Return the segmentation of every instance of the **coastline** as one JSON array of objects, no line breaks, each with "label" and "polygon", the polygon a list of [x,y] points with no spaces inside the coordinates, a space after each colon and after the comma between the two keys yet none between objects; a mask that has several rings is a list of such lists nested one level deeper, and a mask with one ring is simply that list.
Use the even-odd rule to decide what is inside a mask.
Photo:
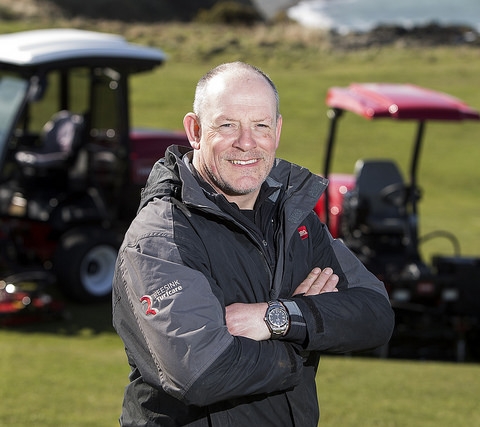
[{"label": "coastline", "polygon": [[405,47],[421,47],[469,45],[471,46],[480,47],[480,33],[470,26],[456,25],[443,25],[433,23],[409,28],[393,25],[381,25],[365,32],[361,32],[339,33],[335,31],[329,31],[329,43],[337,49],[352,50],[391,45],[401,45]]},{"label": "coastline", "polygon": [[416,0],[409,0],[399,5],[393,0],[387,0],[384,8],[378,8],[383,0],[352,0],[347,2],[340,0],[250,0],[258,12],[268,21],[275,20],[276,15],[283,13],[290,19],[303,27],[346,34],[351,33],[367,33],[380,26],[410,29],[417,27],[423,27],[433,24],[448,28],[452,26],[461,27],[471,27],[476,33],[480,32],[480,5],[474,0],[460,0],[464,7],[453,7],[448,0],[441,0],[437,5],[437,0],[425,0],[426,3],[418,4]]}]

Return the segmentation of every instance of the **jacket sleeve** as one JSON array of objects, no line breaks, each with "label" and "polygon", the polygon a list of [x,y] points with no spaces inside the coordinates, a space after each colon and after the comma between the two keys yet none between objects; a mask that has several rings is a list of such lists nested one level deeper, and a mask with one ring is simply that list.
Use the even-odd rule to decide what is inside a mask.
[{"label": "jacket sleeve", "polygon": [[[141,213],[136,220],[148,229],[152,230],[154,221],[158,230],[158,220],[171,227],[152,232],[140,239],[132,236],[123,247],[119,255],[114,285],[116,311],[122,314],[122,322],[117,318],[116,325],[117,331],[124,341],[132,364],[139,370],[144,380],[155,388],[159,388],[187,404],[203,406],[222,400],[248,395],[289,389],[299,383],[302,367],[302,357],[295,353],[293,345],[285,342],[258,342],[244,338],[230,336],[225,323],[225,310],[218,296],[214,295],[210,282],[198,269],[184,264],[174,238],[170,207],[153,213],[156,217],[151,226],[144,224],[150,220]],[[192,234],[190,240],[191,250],[201,253],[201,242]],[[138,331],[137,335],[128,331]],[[131,324],[125,328],[122,324]]]},{"label": "jacket sleeve", "polygon": [[304,317],[307,328],[308,339],[306,345],[306,350],[315,350],[339,353],[372,349],[384,344],[390,339],[394,325],[394,314],[389,301],[388,295],[382,282],[376,278],[340,240],[334,239],[324,225],[320,224],[316,246],[316,258],[315,265],[323,268],[330,266],[339,277],[338,292],[325,293],[315,296],[301,296],[293,298],[297,303]]}]

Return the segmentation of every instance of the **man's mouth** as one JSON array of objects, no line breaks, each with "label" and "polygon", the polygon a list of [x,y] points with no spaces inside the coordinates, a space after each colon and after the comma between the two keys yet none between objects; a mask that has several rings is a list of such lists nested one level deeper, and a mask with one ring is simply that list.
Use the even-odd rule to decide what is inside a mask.
[{"label": "man's mouth", "polygon": [[235,165],[250,165],[255,163],[259,160],[257,159],[252,159],[248,160],[230,160],[231,163]]}]

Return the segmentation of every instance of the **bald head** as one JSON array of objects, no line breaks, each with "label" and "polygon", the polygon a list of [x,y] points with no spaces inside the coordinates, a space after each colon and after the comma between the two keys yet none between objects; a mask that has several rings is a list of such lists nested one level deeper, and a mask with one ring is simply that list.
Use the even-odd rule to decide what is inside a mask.
[{"label": "bald head", "polygon": [[280,117],[279,104],[279,95],[276,86],[268,76],[258,68],[249,64],[241,62],[232,62],[219,65],[208,72],[201,78],[197,84],[193,106],[193,110],[196,115],[201,117],[203,107],[209,96],[209,91],[221,89],[219,86],[227,84],[230,79],[237,81],[243,81],[247,83],[253,79],[259,79],[265,82],[271,88],[272,94],[275,104],[276,118]]}]

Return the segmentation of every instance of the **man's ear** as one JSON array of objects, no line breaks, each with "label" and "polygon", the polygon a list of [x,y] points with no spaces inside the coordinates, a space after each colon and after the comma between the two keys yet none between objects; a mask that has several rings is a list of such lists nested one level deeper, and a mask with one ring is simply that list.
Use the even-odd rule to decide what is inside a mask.
[{"label": "man's ear", "polygon": [[282,129],[283,119],[281,115],[279,115],[278,119],[277,117],[276,130],[276,149],[278,148],[280,140],[281,131]]},{"label": "man's ear", "polygon": [[200,133],[201,133],[199,120],[197,115],[193,113],[187,113],[184,118],[183,123],[186,134],[189,141],[193,149],[199,149],[200,145]]}]

